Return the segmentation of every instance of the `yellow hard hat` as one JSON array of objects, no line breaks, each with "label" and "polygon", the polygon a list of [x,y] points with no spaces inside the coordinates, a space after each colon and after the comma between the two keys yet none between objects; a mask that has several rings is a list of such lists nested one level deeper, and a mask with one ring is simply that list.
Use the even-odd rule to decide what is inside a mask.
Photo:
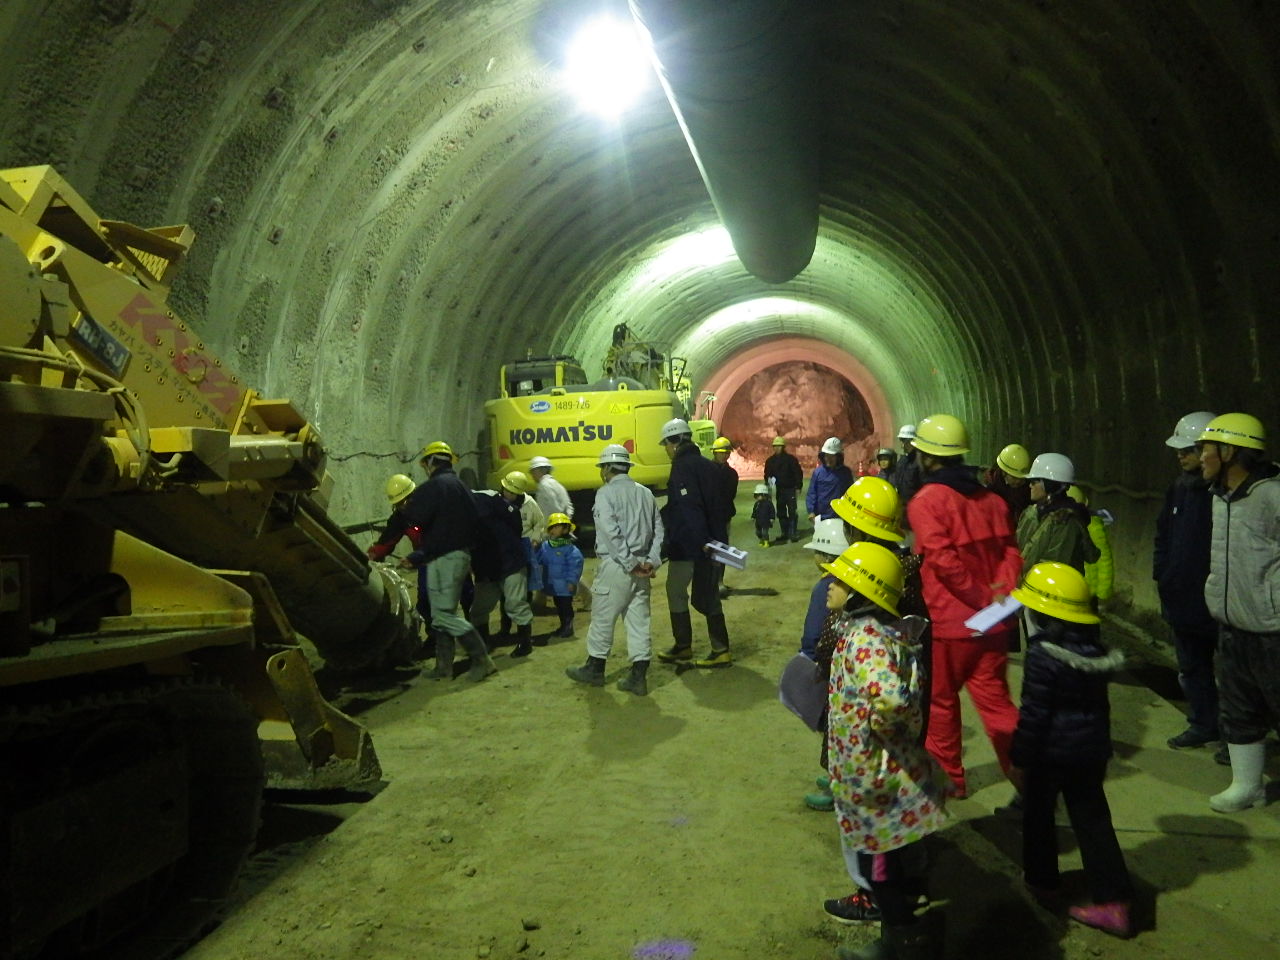
[{"label": "yellow hard hat", "polygon": [[711,447],[713,452],[725,452],[732,450],[732,442],[726,437],[720,436],[715,439]]},{"label": "yellow hard hat", "polygon": [[548,530],[553,526],[560,524],[567,524],[572,532],[576,528],[569,516],[563,513],[557,512],[548,516],[546,524]]},{"label": "yellow hard hat", "polygon": [[820,565],[823,569],[860,594],[895,616],[899,616],[898,605],[903,589],[904,575],[901,563],[890,550],[877,544],[866,542],[860,542],[852,545],[831,563]]},{"label": "yellow hard hat", "polygon": [[915,448],[927,454],[938,456],[953,456],[965,454],[969,451],[969,440],[966,427],[960,420],[953,416],[945,414],[934,414],[922,420],[917,427],[916,435],[912,442]]},{"label": "yellow hard hat", "polygon": [[1099,624],[1100,618],[1094,611],[1091,592],[1083,575],[1073,567],[1059,562],[1044,562],[1034,565],[1028,572],[1020,585],[1011,592],[1012,597],[1030,609],[1057,619],[1083,624]]},{"label": "yellow hard hat", "polygon": [[518,471],[511,471],[502,478],[501,485],[505,490],[515,493],[527,493],[532,487],[532,483],[529,477],[524,472]]},{"label": "yellow hard hat", "polygon": [[848,488],[843,496],[831,501],[831,507],[841,519],[858,529],[875,537],[896,542],[904,539],[904,534],[898,523],[898,516],[900,500],[897,490],[887,481],[879,477],[863,476]]},{"label": "yellow hard hat", "polygon": [[1020,444],[1014,443],[1004,447],[996,457],[996,464],[998,468],[1015,477],[1026,478],[1031,464],[1031,458],[1028,450]]},{"label": "yellow hard hat", "polygon": [[393,505],[401,502],[416,489],[416,483],[408,476],[404,474],[396,474],[389,478],[385,487],[385,493],[388,500]]},{"label": "yellow hard hat", "polygon": [[1083,505],[1087,506],[1089,502],[1088,498],[1083,489],[1076,485],[1072,484],[1066,491],[1068,497],[1074,501]]},{"label": "yellow hard hat", "polygon": [[446,455],[456,462],[457,457],[452,450],[449,444],[443,441],[434,441],[423,448],[420,454],[420,459],[425,459],[437,455]]},{"label": "yellow hard hat", "polygon": [[1265,449],[1266,436],[1265,429],[1259,419],[1251,415],[1237,412],[1220,415],[1209,422],[1199,437],[1199,441],[1205,441],[1230,444],[1235,446],[1259,450]]},{"label": "yellow hard hat", "polygon": [[772,442],[772,446],[785,446],[787,442],[786,439],[780,436],[776,436]]}]

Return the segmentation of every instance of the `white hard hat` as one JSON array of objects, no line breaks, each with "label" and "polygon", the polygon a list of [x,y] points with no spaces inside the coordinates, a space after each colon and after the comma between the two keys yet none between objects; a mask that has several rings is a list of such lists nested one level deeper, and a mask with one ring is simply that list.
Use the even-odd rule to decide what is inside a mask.
[{"label": "white hard hat", "polygon": [[897,436],[898,440],[913,439],[916,437],[916,426],[913,424],[905,424],[900,429]]},{"label": "white hard hat", "polygon": [[610,444],[601,451],[596,466],[617,465],[631,466],[631,456],[627,449],[619,444]]},{"label": "white hard hat", "polygon": [[1196,445],[1209,422],[1215,419],[1216,415],[1207,411],[1196,411],[1183,416],[1176,424],[1173,434],[1165,442],[1166,446],[1176,449],[1183,449]]},{"label": "white hard hat", "polygon": [[1050,480],[1070,484],[1075,481],[1075,473],[1073,463],[1064,455],[1057,453],[1044,453],[1037,456],[1031,465],[1027,475],[1029,479]]},{"label": "white hard hat", "polygon": [[544,456],[534,456],[529,462],[530,470],[541,468],[553,469],[553,465],[551,460]]},{"label": "white hard hat", "polygon": [[677,417],[666,422],[662,427],[660,441],[665,442],[674,437],[683,435],[692,436],[692,431],[688,423],[683,419]]},{"label": "white hard hat", "polygon": [[844,522],[839,517],[822,519],[815,522],[813,537],[809,543],[805,544],[803,548],[817,551],[839,557],[850,545],[844,531]]},{"label": "white hard hat", "polygon": [[770,495],[771,491],[768,485],[764,483],[760,483],[754,486],[754,495]]},{"label": "white hard hat", "polygon": [[836,437],[829,437],[823,442],[820,452],[824,454],[833,455],[839,455],[842,451],[842,443],[840,439]]}]

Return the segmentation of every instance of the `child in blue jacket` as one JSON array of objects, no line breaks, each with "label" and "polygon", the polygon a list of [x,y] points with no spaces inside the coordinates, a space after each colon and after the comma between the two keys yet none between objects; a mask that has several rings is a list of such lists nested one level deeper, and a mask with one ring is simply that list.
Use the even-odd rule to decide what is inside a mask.
[{"label": "child in blue jacket", "polygon": [[573,637],[573,598],[583,571],[584,557],[573,541],[572,534],[574,525],[566,514],[553,512],[547,521],[547,537],[537,548],[535,559],[541,570],[543,591],[553,599],[560,621],[559,629],[551,635],[560,638]]}]

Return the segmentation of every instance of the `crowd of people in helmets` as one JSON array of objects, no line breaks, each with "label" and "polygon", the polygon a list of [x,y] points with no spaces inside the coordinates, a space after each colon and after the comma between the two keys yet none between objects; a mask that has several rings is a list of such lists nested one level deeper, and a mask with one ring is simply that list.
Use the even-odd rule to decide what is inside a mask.
[{"label": "crowd of people in helmets", "polygon": [[[967,464],[968,429],[954,416],[938,414],[901,428],[901,452],[880,448],[876,475],[852,478],[837,437],[824,442],[805,498],[813,536],[806,546],[820,571],[804,619],[799,653],[813,666],[783,698],[807,698],[819,706],[806,721],[821,734],[819,789],[804,798],[813,809],[834,811],[854,893],[825,901],[826,912],[845,923],[880,922],[881,939],[842,958],[914,960],[939,956],[940,945],[927,894],[922,840],[945,825],[947,800],[967,797],[959,694],[966,689],[1014,794],[1007,811],[1022,817],[1022,875],[1030,896],[1080,922],[1120,937],[1131,937],[1133,886],[1114,831],[1103,784],[1112,749],[1107,684],[1124,659],[1101,642],[1098,601],[1110,595],[1112,575],[1106,511],[1092,512],[1068,456],[1008,444],[987,470]],[[1156,523],[1153,575],[1174,640],[1189,715],[1186,729],[1168,738],[1173,750],[1224,742],[1232,783],[1208,802],[1219,813],[1237,813],[1265,803],[1265,736],[1280,723],[1280,472],[1266,456],[1264,426],[1252,415],[1200,412],[1182,417],[1167,441],[1180,467]],[[719,437],[708,459],[695,444],[687,421],[665,423],[660,440],[672,463],[665,506],[631,477],[628,449],[612,443],[599,454],[600,486],[593,510],[597,553],[586,661],[565,671],[577,683],[602,687],[617,620],[624,621],[629,668],[617,688],[643,697],[652,653],[650,599],[653,580],[663,566],[673,645],[656,655],[661,662],[720,668],[734,662],[723,609],[723,570],[708,545],[727,541],[739,476],[727,462],[733,445]],[[398,474],[386,489],[395,510],[369,556],[382,558],[405,535],[414,546],[404,565],[418,568],[436,644],[436,676],[451,677],[455,642],[464,646],[475,681],[494,672],[483,627],[499,598],[517,633],[516,657],[530,653],[530,584],[554,597],[564,637],[573,635],[573,597],[582,580],[582,556],[573,543],[572,505],[544,456],[531,461],[532,479],[511,472],[498,491],[470,492],[454,474],[452,450],[439,441],[423,449],[424,484]],[[799,541],[796,509],[804,472],[780,436],[753,492],[752,523],[759,544]],[[1081,852],[1090,900],[1070,906],[1063,898],[1054,814],[1064,803]],[[1009,652],[1025,649],[1020,704],[1015,704],[1007,679]],[[704,617],[709,650],[695,655],[691,609]],[[469,570],[475,577],[470,620],[457,613]],[[970,622],[995,607],[999,617],[978,630]]]}]

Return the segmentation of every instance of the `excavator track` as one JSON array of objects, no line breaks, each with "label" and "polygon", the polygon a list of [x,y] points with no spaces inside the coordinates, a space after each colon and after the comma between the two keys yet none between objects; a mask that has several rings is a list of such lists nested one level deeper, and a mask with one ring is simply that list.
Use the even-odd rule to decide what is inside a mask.
[{"label": "excavator track", "polygon": [[0,712],[0,887],[7,892],[0,909],[0,960],[163,960],[177,955],[214,924],[257,835],[262,801],[263,768],[255,717],[235,693],[215,682],[184,677],[91,691],[84,679],[70,696],[60,689],[57,699],[43,699],[39,686],[21,690]]}]

